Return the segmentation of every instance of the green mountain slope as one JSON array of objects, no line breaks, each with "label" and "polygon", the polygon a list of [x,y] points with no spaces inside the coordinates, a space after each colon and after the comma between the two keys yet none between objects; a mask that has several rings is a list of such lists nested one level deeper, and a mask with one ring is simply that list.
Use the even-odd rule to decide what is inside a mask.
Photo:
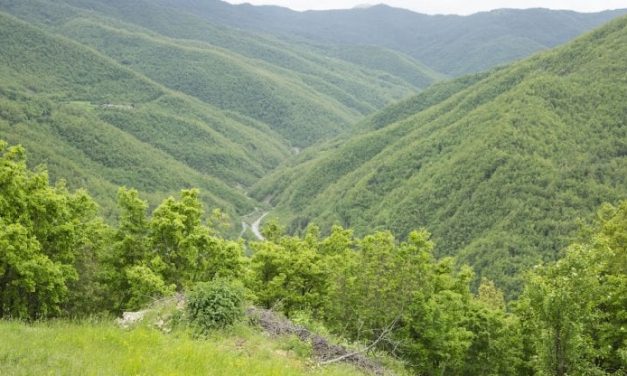
[{"label": "green mountain slope", "polygon": [[400,78],[418,88],[425,88],[437,81],[444,80],[446,76],[435,71],[407,55],[399,52],[376,46],[358,45],[337,46],[331,45],[319,45],[319,49],[321,53],[356,64],[356,65],[363,66],[379,71],[383,71]]},{"label": "green mountain slope", "polygon": [[296,36],[324,43],[338,44],[342,47],[358,45],[378,46],[403,52],[439,72],[453,76],[480,71],[528,56],[534,52],[564,43],[582,33],[625,13],[626,9],[596,13],[581,13],[543,9],[531,9],[525,10],[503,9],[466,16],[430,16],[383,5],[343,10],[297,12],[284,8],[269,6],[232,5],[218,0],[199,1],[195,0],[156,0],[161,4],[172,9],[184,10],[214,22],[247,30],[261,31],[290,38]]},{"label": "green mountain slope", "polygon": [[53,36],[6,15],[0,13],[0,136],[12,143],[21,143],[31,151],[33,165],[45,162],[54,177],[64,177],[72,187],[85,187],[95,194],[106,207],[110,207],[118,185],[132,186],[150,194],[154,200],[185,187],[198,186],[206,193],[206,201],[211,205],[242,212],[251,209],[254,203],[235,187],[249,185],[273,168],[288,155],[288,150],[281,138],[263,125],[241,116],[229,115],[190,97],[173,92],[94,52],[68,40]]},{"label": "green mountain slope", "polygon": [[61,2],[30,0],[21,2],[9,2],[2,8],[17,16],[90,46],[141,74],[172,89],[190,95],[224,110],[234,111],[265,123],[295,146],[302,147],[349,130],[354,122],[394,101],[414,93],[417,87],[424,87],[440,76],[410,83],[388,72],[326,56],[309,48],[214,25],[191,14],[163,7],[149,1],[134,1],[69,0]]},{"label": "green mountain slope", "polygon": [[[29,26],[3,14],[1,50],[0,127],[3,138],[12,143],[20,143],[31,149],[31,164],[46,163],[54,179],[64,177],[72,188],[87,187],[109,211],[117,185],[137,186],[154,203],[167,194],[185,187],[198,186],[206,193],[206,203],[242,214],[256,205],[244,195],[245,189],[270,172],[290,154],[292,147],[300,147],[353,130],[357,120],[429,84],[430,80],[406,82],[407,71],[399,75],[364,64],[358,65],[333,57],[305,44],[290,43],[215,25],[188,12],[177,11],[149,1],[39,0],[2,0],[0,9],[26,22]],[[417,63],[408,58],[402,61],[405,69]]]},{"label": "green mountain slope", "polygon": [[257,185],[256,197],[272,196],[278,213],[287,215],[293,231],[315,221],[326,228],[333,223],[354,227],[359,233],[378,228],[388,228],[405,235],[413,228],[425,227],[433,232],[440,254],[459,254],[461,261],[470,263],[482,274],[499,281],[511,294],[518,286],[517,273],[542,260],[552,259],[576,232],[579,215],[589,218],[601,202],[615,202],[627,195],[627,59],[627,18],[622,18],[563,47],[496,71],[439,85],[368,120],[361,135],[327,145],[317,154],[311,151]]}]

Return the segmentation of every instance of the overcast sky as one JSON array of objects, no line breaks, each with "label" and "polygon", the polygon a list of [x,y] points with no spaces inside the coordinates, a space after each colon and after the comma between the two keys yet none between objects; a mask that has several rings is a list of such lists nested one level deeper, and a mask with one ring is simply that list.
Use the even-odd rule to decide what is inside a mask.
[{"label": "overcast sky", "polygon": [[568,9],[583,12],[594,12],[609,9],[627,8],[627,0],[369,0],[243,0],[226,0],[231,3],[270,4],[284,6],[296,10],[319,9],[334,9],[351,8],[360,4],[371,4],[384,3],[392,6],[404,8],[427,14],[468,14],[500,8],[531,8],[540,7],[554,9]]}]

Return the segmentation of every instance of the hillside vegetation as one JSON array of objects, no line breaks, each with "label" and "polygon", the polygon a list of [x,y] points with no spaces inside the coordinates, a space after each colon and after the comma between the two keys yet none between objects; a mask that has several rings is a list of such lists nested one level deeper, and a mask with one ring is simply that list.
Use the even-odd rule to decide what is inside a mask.
[{"label": "hillside vegetation", "polygon": [[21,375],[48,374],[52,369],[57,374],[68,375],[85,374],[106,376],[147,374],[152,375],[260,375],[276,376],[321,375],[365,375],[356,369],[346,366],[337,366],[315,369],[307,364],[308,359],[291,350],[287,341],[272,340],[250,330],[242,330],[216,335],[208,340],[193,339],[184,334],[167,335],[154,328],[141,327],[130,330],[124,330],[108,323],[69,323],[57,322],[28,325],[20,323],[0,321],[0,334],[4,340],[0,344],[0,372],[4,375]]},{"label": "hillside vegetation", "polygon": [[[224,209],[234,218],[252,211],[259,204],[245,196],[247,188],[274,169],[294,151],[317,141],[353,131],[357,120],[429,84],[429,80],[409,82],[388,72],[330,57],[311,47],[215,25],[188,12],[172,11],[152,2],[129,2],[28,0],[0,2],[1,17],[0,128],[3,138],[13,143],[20,143],[32,150],[31,165],[46,164],[53,179],[64,178],[71,188],[86,187],[93,193],[109,218],[113,217],[116,186],[134,186],[147,195],[152,206],[164,197],[183,188],[198,187],[202,189],[204,203]],[[415,64],[410,58],[399,58],[408,66]]]},{"label": "hillside vegetation", "polygon": [[[304,147],[316,141],[348,131],[356,120],[416,91],[417,87],[390,73],[328,57],[299,44],[282,42],[270,37],[257,36],[213,24],[191,13],[165,8],[152,1],[110,1],[88,0],[55,2],[44,0],[30,0],[22,2],[5,4],[3,8],[10,13],[94,48],[129,68],[172,89],[195,97],[218,108],[239,113],[263,122],[295,146]],[[424,80],[419,87],[424,87],[440,76],[434,74],[434,78]]]},{"label": "hillside vegetation", "polygon": [[[385,42],[397,29],[426,16],[385,7],[356,11],[299,14],[279,8],[235,6],[218,1],[198,1],[9,0],[0,1],[3,35],[1,43],[0,124],[3,138],[13,143],[20,143],[32,150],[30,161],[33,165],[46,164],[53,180],[63,177],[71,188],[88,187],[111,218],[113,214],[115,186],[133,186],[146,194],[152,206],[172,192],[193,186],[202,188],[204,203],[224,209],[234,217],[250,212],[260,204],[246,197],[245,192],[262,177],[268,175],[295,152],[313,144],[339,136],[347,137],[363,129],[355,124],[391,104],[408,97],[445,78],[450,69],[431,68],[409,50]],[[544,28],[537,29],[535,38],[548,47],[616,14],[579,15],[567,14],[574,23],[552,22],[560,30],[552,40]],[[381,43],[365,39],[335,40],[329,35],[354,35],[376,21],[385,25]],[[323,15],[345,22],[346,31],[327,27]],[[543,12],[542,24],[566,17],[562,12]],[[459,30],[473,18],[444,18]],[[491,15],[502,28],[510,24],[507,13]],[[408,28],[406,33],[431,38],[423,29]],[[432,39],[436,45],[446,46],[453,33],[446,37]],[[445,61],[471,61],[452,54]],[[281,22],[267,23],[276,16]],[[401,104],[383,112],[390,113]]]},{"label": "hillside vegetation", "polygon": [[[4,374],[60,373],[169,374],[354,374],[356,369],[336,364],[343,360],[364,369],[384,371],[383,366],[365,355],[375,351],[395,357],[414,375],[623,375],[627,369],[624,352],[627,342],[625,306],[627,302],[627,202],[600,206],[596,220],[582,230],[579,240],[563,250],[560,260],[535,267],[525,278],[521,298],[506,305],[503,292],[489,279],[482,279],[476,293],[470,290],[474,272],[469,266],[457,267],[455,257],[436,258],[429,232],[418,229],[399,239],[388,231],[376,231],[360,237],[351,230],[337,226],[326,237],[313,225],[301,236],[286,235],[275,223],[264,228],[264,240],[251,242],[231,241],[219,236],[216,220],[206,220],[198,189],[182,190],[179,198],[168,197],[153,211],[134,189],[118,190],[119,221],[115,225],[106,224],[86,191],[69,191],[62,185],[50,186],[46,171],[27,169],[25,149],[0,142],[0,320],[0,370]],[[122,330],[109,325],[107,316],[123,312]],[[384,356],[376,358],[393,369],[400,365]],[[326,339],[331,337],[353,345],[339,346]],[[260,329],[275,338],[260,337]],[[68,322],[73,318],[92,320]]]},{"label": "hillside vegetation", "polygon": [[[395,50],[410,56],[434,70],[441,73],[454,76],[481,71],[528,56],[534,52],[559,45],[626,12],[626,9],[596,13],[581,13],[543,9],[530,9],[526,10],[502,9],[474,14],[469,16],[443,15],[431,16],[382,5],[344,10],[298,12],[283,8],[268,6],[233,5],[219,0],[200,1],[192,0],[159,0],[158,2],[169,9],[187,11],[214,22],[249,30],[261,31],[287,38],[298,37],[327,44],[337,44],[349,51],[356,45],[382,47]],[[376,24],[376,32],[372,31]]]},{"label": "hillside vegetation", "polygon": [[384,228],[405,235],[418,226],[432,230],[439,255],[457,255],[460,261],[473,265],[481,276],[488,276],[513,295],[520,287],[519,273],[538,262],[552,260],[577,231],[579,218],[589,220],[601,202],[616,202],[627,195],[627,146],[626,142],[627,90],[627,18],[621,18],[565,46],[493,72],[438,85],[414,98],[392,107],[363,123],[364,132],[348,140],[344,139],[307,153],[257,184],[256,196],[260,198],[274,194],[272,201],[277,207],[276,215],[295,232],[314,222],[327,231],[334,222],[361,233]]},{"label": "hillside vegetation", "polygon": [[4,138],[15,143],[21,143],[33,150],[33,164],[45,162],[54,177],[63,177],[71,187],[88,187],[109,209],[115,194],[115,187],[121,185],[134,186],[158,199],[181,188],[195,186],[204,188],[207,202],[225,209],[252,210],[252,201],[236,189],[236,185],[249,185],[273,168],[290,153],[285,142],[265,126],[252,120],[222,112],[195,99],[172,91],[90,50],[66,39],[47,34],[9,16],[0,14],[1,55],[0,84],[0,129]]}]

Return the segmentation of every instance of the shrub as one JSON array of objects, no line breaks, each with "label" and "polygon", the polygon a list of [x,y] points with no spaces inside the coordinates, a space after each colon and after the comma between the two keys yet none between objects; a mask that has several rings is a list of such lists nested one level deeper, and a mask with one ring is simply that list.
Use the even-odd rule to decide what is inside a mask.
[{"label": "shrub", "polygon": [[196,284],[188,295],[187,310],[187,314],[193,327],[198,333],[203,335],[214,329],[221,329],[230,326],[238,320],[243,314],[243,300],[244,293],[242,288],[234,284],[224,280],[215,280],[210,282],[201,282]]},{"label": "shrub", "polygon": [[138,309],[155,299],[165,296],[169,296],[175,292],[175,285],[166,285],[161,276],[153,271],[148,267],[144,265],[136,265],[124,270],[130,287],[128,291],[129,299],[127,306],[128,309]]}]

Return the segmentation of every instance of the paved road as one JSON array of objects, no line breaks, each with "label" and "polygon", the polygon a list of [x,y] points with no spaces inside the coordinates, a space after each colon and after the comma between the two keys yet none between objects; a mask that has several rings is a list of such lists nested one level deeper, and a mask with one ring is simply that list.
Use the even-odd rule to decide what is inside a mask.
[{"label": "paved road", "polygon": [[253,233],[258,240],[265,240],[265,239],[261,233],[260,230],[261,221],[270,213],[266,212],[260,217],[252,224],[251,229]]}]

